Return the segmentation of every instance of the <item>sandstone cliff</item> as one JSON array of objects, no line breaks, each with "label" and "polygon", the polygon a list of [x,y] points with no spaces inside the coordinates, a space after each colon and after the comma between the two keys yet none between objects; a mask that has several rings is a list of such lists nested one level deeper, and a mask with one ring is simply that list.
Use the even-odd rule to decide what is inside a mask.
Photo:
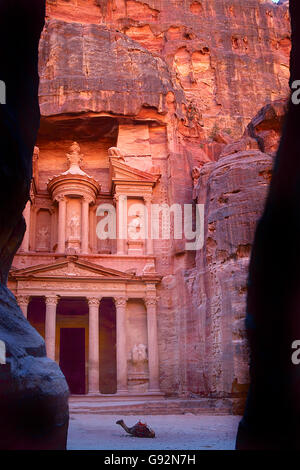
[{"label": "sandstone cliff", "polygon": [[173,79],[185,92],[190,108],[186,107],[186,113],[194,114],[196,110],[200,115],[204,133],[208,136],[216,126],[230,130],[234,136],[240,134],[256,112],[267,102],[286,95],[289,72],[289,56],[290,42],[288,9],[286,4],[274,5],[271,0],[250,0],[246,3],[239,0],[147,0],[143,1],[127,0],[48,0],[48,11],[49,18],[58,18],[68,22],[91,23],[101,25],[108,29],[118,30],[147,49],[155,56],[163,58],[167,64]]}]

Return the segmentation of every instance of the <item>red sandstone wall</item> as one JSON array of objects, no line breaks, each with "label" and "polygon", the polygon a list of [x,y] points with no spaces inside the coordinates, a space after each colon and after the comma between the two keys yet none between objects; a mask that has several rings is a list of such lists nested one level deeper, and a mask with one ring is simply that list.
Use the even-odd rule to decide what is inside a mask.
[{"label": "red sandstone wall", "polygon": [[106,28],[120,31],[143,46],[155,55],[165,59],[175,83],[184,89],[192,114],[197,112],[206,137],[210,134],[216,123],[220,128],[227,129],[236,137],[240,134],[256,112],[269,101],[285,96],[287,92],[288,64],[290,43],[288,10],[286,5],[274,5],[271,0],[147,0],[143,1],[127,0],[48,0],[48,17],[58,18],[71,22],[103,24]]}]

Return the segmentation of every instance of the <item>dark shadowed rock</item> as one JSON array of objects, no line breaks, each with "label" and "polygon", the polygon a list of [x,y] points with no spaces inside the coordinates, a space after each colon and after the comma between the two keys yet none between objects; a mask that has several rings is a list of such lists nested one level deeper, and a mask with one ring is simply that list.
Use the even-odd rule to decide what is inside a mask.
[{"label": "dark shadowed rock", "polygon": [[286,99],[281,99],[268,104],[261,109],[248,125],[243,138],[251,137],[257,140],[260,149],[264,152],[275,155],[277,150],[282,132],[283,125],[288,103]]},{"label": "dark shadowed rock", "polygon": [[44,21],[45,6],[42,0],[12,0],[8,2],[0,1],[0,43],[7,45],[0,50],[0,80],[4,81],[6,86],[6,104],[0,106],[0,135],[1,139],[0,158],[0,340],[4,341],[6,346],[6,364],[0,366],[0,449],[65,449],[68,423],[68,389],[65,379],[58,366],[46,357],[44,341],[25,319],[12,294],[6,287],[7,278],[13,257],[21,243],[24,234],[25,224],[22,213],[29,196],[32,167],[32,155],[39,124],[37,57],[39,39]]},{"label": "dark shadowed rock", "polygon": [[[300,161],[299,157],[300,145],[299,123],[300,115],[300,107],[290,101],[285,122],[281,142],[277,153],[268,196],[263,214],[257,225],[250,261],[248,287],[246,324],[251,352],[251,364],[250,368],[251,384],[244,416],[239,426],[236,447],[240,450],[300,450],[299,422],[300,418],[300,382],[299,365],[292,362],[293,341],[300,338],[299,308],[300,302],[300,251],[299,247],[300,229],[299,219],[300,207]],[[290,0],[290,7],[292,23],[291,81],[300,77],[300,6],[298,0]]]}]

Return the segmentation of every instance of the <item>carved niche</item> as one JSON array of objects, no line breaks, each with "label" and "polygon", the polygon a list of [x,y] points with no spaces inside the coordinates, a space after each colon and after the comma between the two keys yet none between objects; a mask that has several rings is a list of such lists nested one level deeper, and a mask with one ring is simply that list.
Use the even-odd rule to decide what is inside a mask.
[{"label": "carved niche", "polygon": [[39,209],[36,216],[36,234],[35,245],[36,251],[44,251],[48,252],[51,251],[51,212],[47,209]]}]

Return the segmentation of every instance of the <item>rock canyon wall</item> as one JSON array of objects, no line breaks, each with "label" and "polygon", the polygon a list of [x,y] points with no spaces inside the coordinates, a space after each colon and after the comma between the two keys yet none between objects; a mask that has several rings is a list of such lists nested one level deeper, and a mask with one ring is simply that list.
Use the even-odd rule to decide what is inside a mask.
[{"label": "rock canyon wall", "polygon": [[[52,169],[40,163],[40,191],[45,193],[47,179],[59,163],[58,153],[74,140],[78,141],[89,164],[91,176],[96,177],[108,171],[108,163],[98,164],[98,155],[107,154],[108,147],[117,146],[122,150],[126,158],[143,170],[158,166],[162,177],[154,191],[154,203],[187,204],[196,201],[205,205],[205,241],[203,249],[196,252],[186,250],[184,240],[155,240],[156,272],[163,277],[159,288],[158,321],[161,390],[168,395],[193,396],[238,397],[245,392],[248,381],[248,359],[244,333],[244,325],[247,268],[256,222],[262,210],[272,167],[272,159],[278,143],[288,89],[290,37],[287,1],[276,5],[267,0],[144,0],[48,0],[46,24],[40,45],[40,100],[42,120],[38,144],[41,155],[52,155]],[[99,132],[102,136],[102,149],[97,142]],[[195,166],[194,185],[191,174]]]}]

